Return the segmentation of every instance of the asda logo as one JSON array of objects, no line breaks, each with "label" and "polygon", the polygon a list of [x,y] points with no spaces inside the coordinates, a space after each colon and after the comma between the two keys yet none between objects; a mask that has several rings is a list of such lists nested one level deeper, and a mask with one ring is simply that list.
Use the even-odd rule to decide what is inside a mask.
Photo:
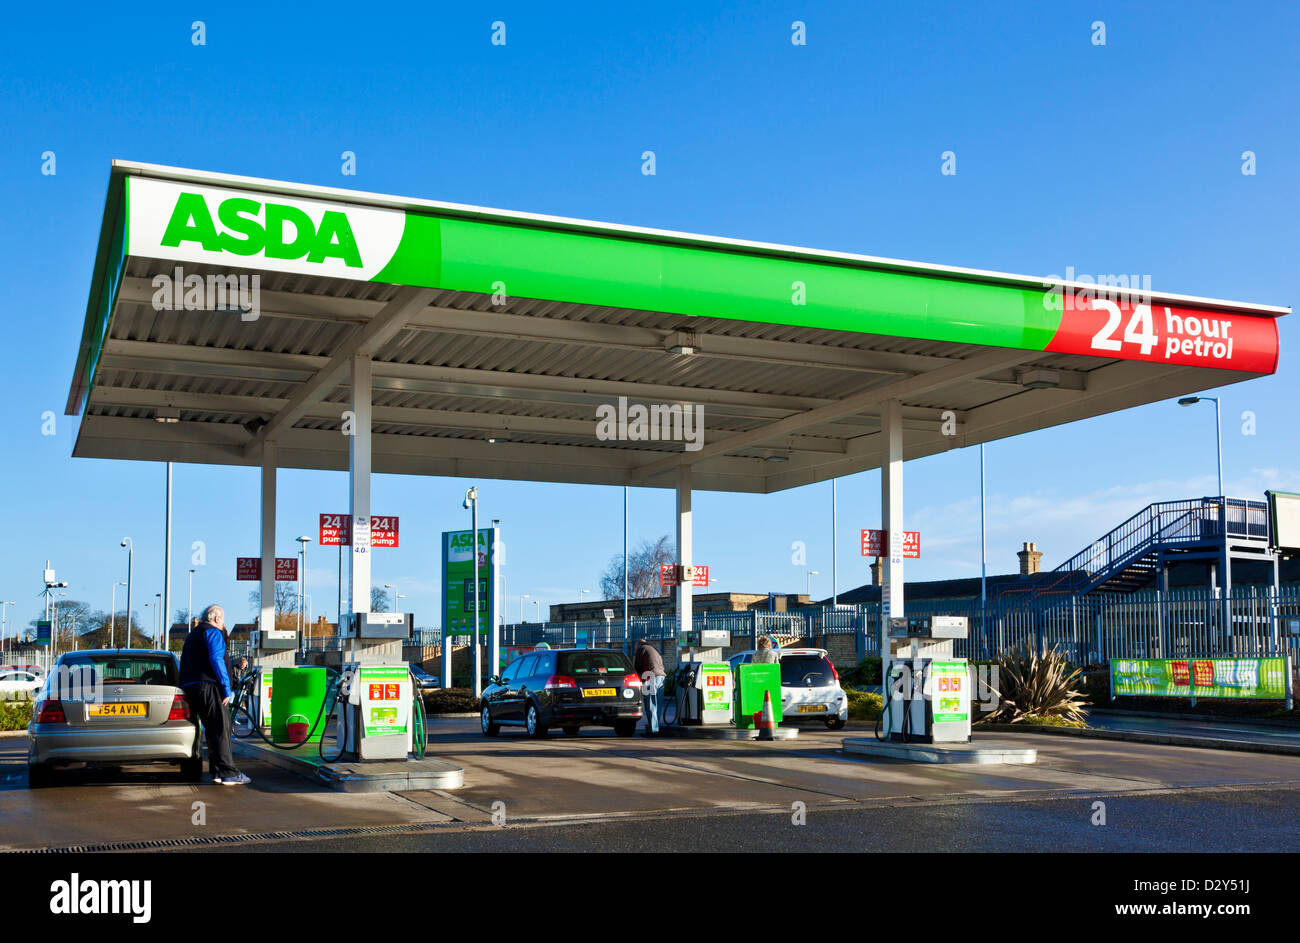
[{"label": "asda logo", "polygon": [[[474,543],[473,532],[465,532],[463,533],[454,533],[449,536],[449,544],[451,550],[456,550],[469,551],[473,549]],[[484,532],[480,530],[479,543],[482,544],[486,542],[486,536]]]},{"label": "asda logo", "polygon": [[263,255],[266,259],[301,260],[316,264],[334,258],[353,268],[362,268],[362,262],[353,231],[346,214],[340,211],[325,210],[318,226],[306,212],[295,206],[259,201],[243,197],[230,197],[219,202],[214,220],[206,199],[200,193],[180,192],[160,241],[162,246],[175,248],[184,243],[196,243],[208,252],[222,252],[240,256]]}]

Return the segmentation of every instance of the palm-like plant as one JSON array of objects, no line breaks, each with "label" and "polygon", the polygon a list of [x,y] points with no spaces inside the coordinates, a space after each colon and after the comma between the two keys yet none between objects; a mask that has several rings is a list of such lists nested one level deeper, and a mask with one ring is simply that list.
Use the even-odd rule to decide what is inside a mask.
[{"label": "palm-like plant", "polygon": [[1086,715],[1084,695],[1080,689],[1082,669],[1071,669],[1063,652],[1055,647],[1041,655],[1034,647],[1027,645],[1003,652],[995,661],[997,676],[995,683],[999,698],[999,707],[984,720],[1000,723],[1015,723],[1024,721],[1028,716],[1051,716],[1074,722],[1084,722]]}]

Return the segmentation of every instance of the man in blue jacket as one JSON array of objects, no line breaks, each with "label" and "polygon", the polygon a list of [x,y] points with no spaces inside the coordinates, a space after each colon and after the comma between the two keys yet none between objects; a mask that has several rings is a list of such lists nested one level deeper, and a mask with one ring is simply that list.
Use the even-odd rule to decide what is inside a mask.
[{"label": "man in blue jacket", "polygon": [[248,784],[252,780],[234,767],[231,749],[231,725],[227,707],[233,695],[227,668],[223,609],[217,605],[209,605],[203,612],[199,622],[187,635],[180,658],[180,685],[185,692],[193,716],[201,722],[206,734],[210,769],[215,783],[229,785]]}]

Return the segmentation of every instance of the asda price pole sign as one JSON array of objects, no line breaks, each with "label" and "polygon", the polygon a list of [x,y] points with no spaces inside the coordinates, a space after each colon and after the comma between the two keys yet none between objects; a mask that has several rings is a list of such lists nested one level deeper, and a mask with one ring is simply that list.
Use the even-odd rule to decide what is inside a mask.
[{"label": "asda price pole sign", "polygon": [[1111,659],[1111,696],[1133,695],[1137,696],[1272,699],[1284,700],[1288,697],[1289,659],[1285,657],[1256,658]]},{"label": "asda price pole sign", "polygon": [[474,634],[474,580],[476,555],[478,560],[479,600],[478,631],[482,632],[492,626],[499,612],[499,565],[496,550],[500,529],[479,529],[477,555],[474,551],[474,531],[443,532],[443,630],[445,636],[466,635]]}]

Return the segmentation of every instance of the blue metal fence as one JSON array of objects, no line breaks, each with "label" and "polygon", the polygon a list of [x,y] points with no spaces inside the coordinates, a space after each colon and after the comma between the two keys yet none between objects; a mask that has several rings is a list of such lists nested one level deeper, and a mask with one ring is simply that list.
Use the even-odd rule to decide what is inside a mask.
[{"label": "blue metal fence", "polygon": [[[956,656],[986,661],[1013,647],[1063,648],[1076,663],[1097,663],[1120,657],[1152,657],[1295,654],[1300,647],[1300,584],[1286,584],[1276,590],[1266,586],[1236,586],[1228,599],[1203,587],[1162,593],[1149,590],[1125,594],[1094,593],[1063,598],[1018,597],[991,599],[983,606],[978,598],[906,601],[906,615],[965,615],[970,621],[969,639],[956,641]],[[881,615],[878,603],[850,606],[812,608],[783,613],[753,611],[694,614],[694,629],[728,630],[736,647],[771,634],[804,645],[827,636],[854,635],[854,650],[859,658],[879,653]],[[520,623],[502,627],[502,646],[531,646],[544,642],[556,647],[582,644],[630,647],[642,636],[659,642],[675,635],[676,617],[668,615],[606,622]],[[438,630],[418,629],[416,643],[434,647],[442,642]]]}]

